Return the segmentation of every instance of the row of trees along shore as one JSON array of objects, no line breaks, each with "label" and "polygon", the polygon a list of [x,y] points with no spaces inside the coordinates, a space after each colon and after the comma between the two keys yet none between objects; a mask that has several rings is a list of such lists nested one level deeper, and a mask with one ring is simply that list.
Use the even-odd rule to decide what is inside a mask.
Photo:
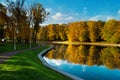
[{"label": "row of trees along shore", "polygon": [[111,43],[120,43],[120,21],[112,19],[113,20],[109,20],[105,22],[106,21],[86,21],[72,22],[68,24],[50,24],[43,27],[42,26],[40,30],[39,31],[38,36],[37,36],[39,40],[47,40],[45,41],[49,40],[53,41],[56,40],[60,41],[60,40],[64,41],[68,41],[67,40],[71,42],[98,42],[105,41]]},{"label": "row of trees along shore", "polygon": [[12,41],[16,40],[17,42],[24,43],[24,42],[27,43],[31,41],[32,41],[36,42],[37,36],[38,31],[40,27],[39,25],[46,20],[46,16],[47,17],[49,13],[45,10],[41,4],[31,3],[26,2],[26,0],[2,0],[5,2],[0,2],[0,40],[1,42],[3,38],[5,38],[10,41],[12,42]]},{"label": "row of trees along shore", "polygon": [[4,4],[0,3],[0,41],[4,38],[5,38],[10,41],[15,41],[15,40],[21,43],[21,42],[25,42],[27,43],[31,41],[36,42],[37,40],[44,41],[61,41],[80,42],[96,42],[105,41],[111,43],[120,43],[120,21],[116,20],[100,21],[85,21],[73,22],[66,24],[51,24],[44,26],[40,26],[46,19],[49,14],[42,6],[41,4],[32,4],[28,5],[28,3],[25,3],[25,0],[16,0],[15,2],[11,0],[4,0],[5,2],[3,3],[7,5],[2,5]]}]

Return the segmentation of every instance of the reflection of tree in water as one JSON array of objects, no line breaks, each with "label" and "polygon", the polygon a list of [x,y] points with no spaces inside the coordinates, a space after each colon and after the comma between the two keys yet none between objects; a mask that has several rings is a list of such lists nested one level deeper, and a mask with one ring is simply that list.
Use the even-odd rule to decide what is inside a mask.
[{"label": "reflection of tree in water", "polygon": [[67,60],[65,59],[66,55],[65,56],[66,48],[68,48],[64,45],[58,46],[56,44],[55,48],[48,52],[46,56],[48,56],[46,57],[53,59],[51,58],[56,59],[60,59],[65,60],[63,59]]},{"label": "reflection of tree in water", "polygon": [[45,55],[49,58],[60,59],[64,60],[68,60],[70,62],[77,64],[86,64],[90,66],[97,65],[104,65],[111,69],[115,68],[119,68],[120,70],[120,49],[116,47],[107,47],[107,48],[96,46],[86,46],[82,45],[78,46],[69,45],[68,47],[64,45],[60,45],[62,46],[56,46],[53,50],[49,51],[47,55]]},{"label": "reflection of tree in water", "polygon": [[89,54],[87,62],[87,65],[91,66],[96,64],[99,65],[101,64],[100,57],[99,53],[100,55],[100,51],[99,47],[95,46],[90,46],[89,50]]},{"label": "reflection of tree in water", "polygon": [[86,57],[88,54],[87,47],[85,46],[80,45],[82,46],[75,46],[69,45],[66,51],[67,59],[69,62],[80,63],[81,64],[85,64],[85,63],[87,59],[87,57]]},{"label": "reflection of tree in water", "polygon": [[[79,52],[78,48],[79,46],[72,46],[72,45],[69,45],[66,51],[66,54],[67,56],[66,57],[69,62],[79,63],[80,60],[79,60],[81,56],[78,54]],[[76,54],[77,53],[77,54]]]},{"label": "reflection of tree in water", "polygon": [[120,69],[120,49],[117,47],[107,47],[109,48],[104,48],[101,52],[101,56],[100,54],[101,58],[101,59],[104,65],[111,69],[118,68]]}]

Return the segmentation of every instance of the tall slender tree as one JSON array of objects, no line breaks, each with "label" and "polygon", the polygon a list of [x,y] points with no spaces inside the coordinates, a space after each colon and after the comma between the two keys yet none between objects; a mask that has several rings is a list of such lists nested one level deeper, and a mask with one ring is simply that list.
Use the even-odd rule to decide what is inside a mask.
[{"label": "tall slender tree", "polygon": [[41,4],[39,4],[35,5],[32,9],[33,19],[34,28],[33,26],[34,33],[33,31],[33,37],[35,43],[36,41],[38,31],[39,33],[40,24],[44,22],[46,18],[49,13],[46,12],[46,11]]}]

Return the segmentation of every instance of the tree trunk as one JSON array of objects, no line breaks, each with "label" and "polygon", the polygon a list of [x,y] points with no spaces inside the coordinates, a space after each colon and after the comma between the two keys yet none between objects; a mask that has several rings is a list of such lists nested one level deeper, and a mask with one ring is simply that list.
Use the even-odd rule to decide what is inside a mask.
[{"label": "tree trunk", "polygon": [[33,38],[33,42],[36,43],[36,38],[37,34],[35,33],[37,33],[34,29]]}]

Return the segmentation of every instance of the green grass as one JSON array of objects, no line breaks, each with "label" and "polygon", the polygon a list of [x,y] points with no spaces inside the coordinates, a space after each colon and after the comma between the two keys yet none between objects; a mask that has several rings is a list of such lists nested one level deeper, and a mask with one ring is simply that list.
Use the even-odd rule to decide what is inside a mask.
[{"label": "green grass", "polygon": [[12,58],[6,61],[2,64],[0,64],[0,80],[70,80],[70,79],[52,70],[47,68],[48,67],[43,66],[39,59],[38,59],[37,55],[38,53],[48,47],[43,47],[41,48],[36,50],[23,52],[15,55],[16,56],[10,57]]},{"label": "green grass", "polygon": [[[3,43],[1,44],[0,45],[0,53],[2,53],[14,51],[14,47],[13,43]],[[29,44],[23,44],[17,43],[16,45],[16,49],[19,50],[28,49],[29,48]],[[37,44],[32,43],[32,47],[37,46]]]}]

